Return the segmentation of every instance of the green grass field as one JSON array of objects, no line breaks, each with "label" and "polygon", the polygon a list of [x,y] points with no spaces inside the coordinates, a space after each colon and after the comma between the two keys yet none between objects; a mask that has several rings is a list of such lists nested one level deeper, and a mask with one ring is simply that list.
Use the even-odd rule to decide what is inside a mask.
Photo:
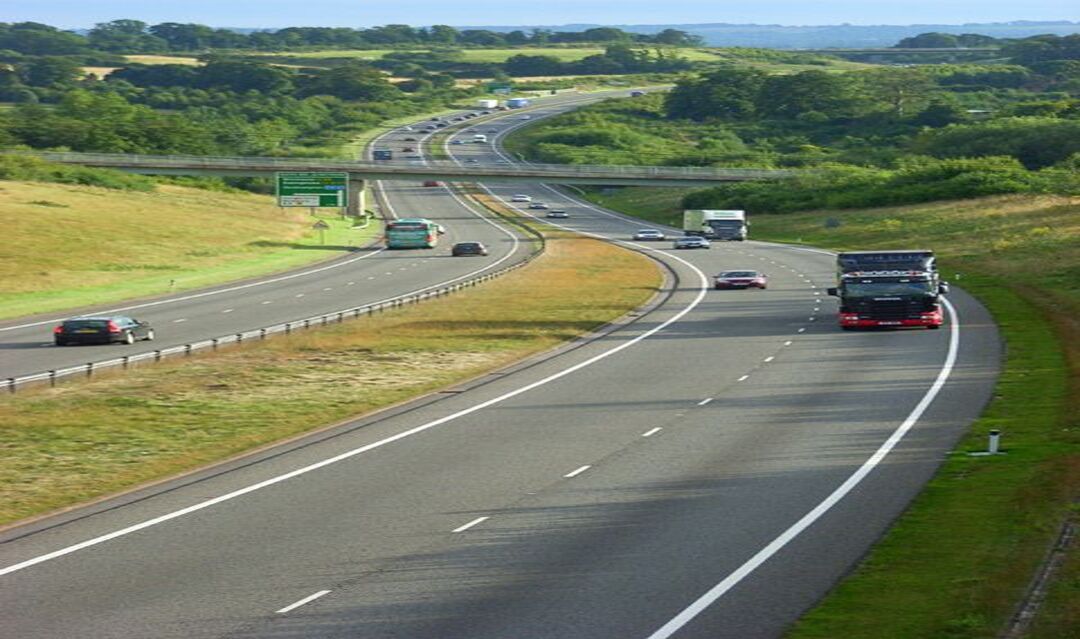
[{"label": "green grass field", "polygon": [[352,230],[350,222],[329,213],[319,216],[331,224],[322,245],[306,209],[278,209],[272,197],[241,193],[225,193],[161,184],[155,192],[145,193],[60,184],[0,181],[0,222],[5,228],[6,240],[0,267],[0,317],[13,317],[168,293],[261,275],[343,255],[353,248],[366,244],[380,232],[378,224],[363,230]]},{"label": "green grass field", "polygon": [[[0,396],[0,438],[3,442],[4,463],[0,465],[0,524],[53,510],[210,463],[263,445],[411,398],[499,367],[577,337],[645,303],[662,283],[657,267],[645,257],[602,242],[559,233],[549,235],[547,252],[527,267],[489,283],[443,299],[315,330],[103,377]],[[579,292],[568,299],[565,290]]]},{"label": "green grass field", "polygon": [[[1007,359],[993,402],[921,495],[851,577],[789,632],[789,639],[993,638],[999,633],[1080,491],[1080,323],[1080,198],[1007,196],[879,209],[752,216],[752,238],[839,249],[866,249],[917,246],[935,249],[946,277],[976,296],[991,310],[1007,342]],[[1056,582],[1030,637],[1044,639],[1080,636],[1080,552],[1074,547],[1060,578]],[[680,225],[680,189],[634,188],[590,193],[592,201],[659,223]],[[963,452],[983,449],[989,429],[1002,429],[1009,454],[998,458],[968,458]]]}]

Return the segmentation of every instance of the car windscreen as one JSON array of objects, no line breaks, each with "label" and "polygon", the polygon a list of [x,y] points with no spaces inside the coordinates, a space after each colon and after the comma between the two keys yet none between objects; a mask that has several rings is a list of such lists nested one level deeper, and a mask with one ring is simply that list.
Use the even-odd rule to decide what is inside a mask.
[{"label": "car windscreen", "polygon": [[719,277],[726,278],[750,278],[757,277],[757,273],[753,271],[729,271],[729,272],[720,273]]},{"label": "car windscreen", "polygon": [[66,330],[70,330],[90,328],[97,329],[105,329],[108,325],[108,320],[100,319],[93,320],[69,320],[64,322],[63,325]]},{"label": "car windscreen", "polygon": [[845,284],[844,291],[845,296],[852,297],[882,297],[930,295],[934,292],[929,281],[878,281],[876,282],[849,282]]}]

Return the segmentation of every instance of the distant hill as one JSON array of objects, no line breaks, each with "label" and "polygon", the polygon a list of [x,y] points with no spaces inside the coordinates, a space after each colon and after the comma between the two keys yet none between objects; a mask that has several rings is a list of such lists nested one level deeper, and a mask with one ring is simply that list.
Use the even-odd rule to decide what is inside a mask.
[{"label": "distant hill", "polygon": [[713,23],[705,24],[627,25],[614,24],[606,25],[588,24],[509,26],[462,26],[457,29],[485,29],[501,32],[538,28],[556,31],[580,31],[601,26],[613,27],[634,33],[652,34],[671,28],[701,36],[709,46],[739,46],[773,48],[852,48],[893,46],[901,39],[929,32],[936,32],[956,34],[973,33],[999,38],[1020,38],[1043,34],[1068,35],[1080,32],[1080,22],[1060,21],[1048,22],[1016,21],[1004,23],[971,23],[959,25],[853,25],[847,24],[835,25],[801,26]]}]

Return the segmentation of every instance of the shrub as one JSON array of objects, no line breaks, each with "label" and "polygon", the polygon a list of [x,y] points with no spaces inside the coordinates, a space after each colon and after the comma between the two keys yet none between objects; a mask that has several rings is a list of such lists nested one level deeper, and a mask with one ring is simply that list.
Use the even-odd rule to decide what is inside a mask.
[{"label": "shrub", "polygon": [[148,192],[155,190],[155,183],[152,178],[113,170],[47,162],[38,158],[27,156],[0,156],[0,180],[19,180],[89,185],[112,189]]}]

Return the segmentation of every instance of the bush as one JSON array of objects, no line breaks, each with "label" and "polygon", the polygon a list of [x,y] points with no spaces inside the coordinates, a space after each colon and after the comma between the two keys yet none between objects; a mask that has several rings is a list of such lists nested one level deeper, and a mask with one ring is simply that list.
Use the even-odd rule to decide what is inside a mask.
[{"label": "bush", "polygon": [[844,165],[832,165],[809,171],[789,179],[772,182],[747,182],[691,192],[683,200],[684,208],[741,208],[763,213],[782,213],[815,209],[841,209],[900,205],[939,200],[958,199],[1010,193],[1035,193],[1054,192],[1068,194],[1080,193],[1080,178],[1067,167],[1030,172],[1012,157],[943,160],[922,157],[908,159],[896,170],[873,169]]},{"label": "bush", "polygon": [[119,190],[148,192],[155,190],[155,181],[149,177],[112,170],[47,162],[38,158],[27,156],[0,156],[0,180],[17,180],[87,185]]}]

